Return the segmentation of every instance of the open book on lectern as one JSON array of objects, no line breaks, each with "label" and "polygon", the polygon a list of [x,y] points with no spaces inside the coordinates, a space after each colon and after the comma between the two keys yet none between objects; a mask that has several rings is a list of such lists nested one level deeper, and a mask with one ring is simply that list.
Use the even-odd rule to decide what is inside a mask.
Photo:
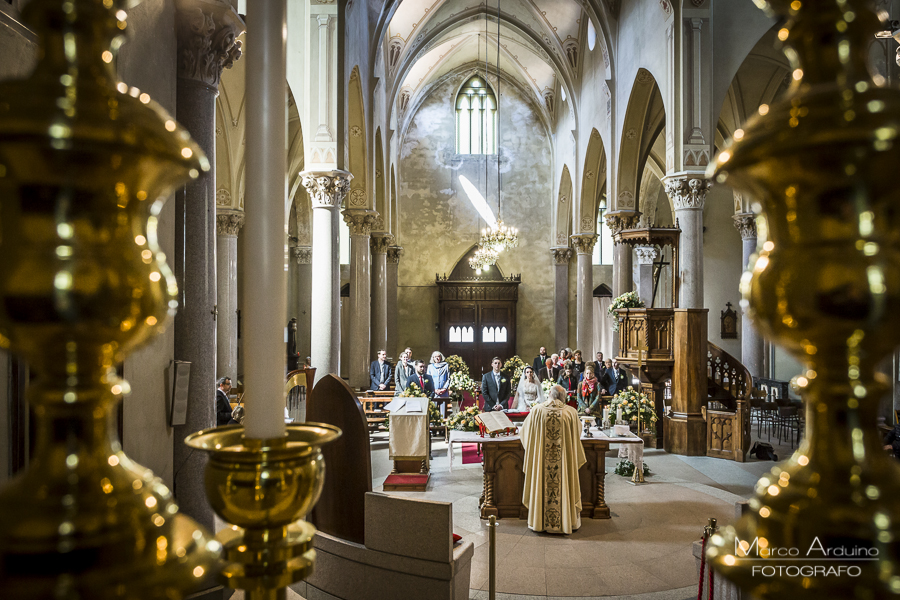
[{"label": "open book on lectern", "polygon": [[515,426],[506,414],[501,411],[493,411],[477,414],[474,419],[483,424],[487,433],[493,433],[502,432],[508,429],[514,429]]}]

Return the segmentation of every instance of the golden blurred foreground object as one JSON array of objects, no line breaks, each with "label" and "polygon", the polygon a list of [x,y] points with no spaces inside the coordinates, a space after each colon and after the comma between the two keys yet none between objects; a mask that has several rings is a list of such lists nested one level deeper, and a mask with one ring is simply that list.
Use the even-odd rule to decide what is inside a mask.
[{"label": "golden blurred foreground object", "polygon": [[758,217],[762,244],[756,264],[741,283],[753,317],[769,338],[783,345],[807,367],[797,381],[806,403],[806,438],[796,453],[760,480],[747,516],[713,536],[708,556],[716,570],[759,598],[886,598],[900,594],[898,563],[900,524],[900,469],[883,450],[876,420],[879,400],[890,388],[875,372],[875,365],[895,348],[900,320],[900,188],[894,175],[900,162],[900,90],[877,86],[866,67],[869,48],[880,24],[870,3],[863,0],[755,0],[771,13],[788,19],[778,35],[791,62],[793,82],[786,94],[748,123],[742,136],[720,154],[712,168],[719,182],[726,181],[760,201],[765,215]]},{"label": "golden blurred foreground object", "polygon": [[248,600],[272,600],[285,597],[287,586],[312,574],[315,560],[313,545],[315,527],[301,520],[318,501],[325,475],[325,464],[320,447],[341,436],[341,430],[331,425],[314,423],[287,425],[286,437],[276,440],[259,440],[244,438],[244,427],[236,425],[214,428],[192,434],[184,442],[189,446],[210,454],[205,476],[205,486],[208,499],[217,515],[234,526],[221,531],[216,538],[224,545],[225,565],[219,576],[229,588],[246,590]]},{"label": "golden blurred foreground object", "polygon": [[39,378],[28,390],[36,442],[28,468],[0,489],[0,578],[6,598],[180,598],[203,582],[216,563],[220,545],[178,510],[169,491],[152,473],[125,457],[115,433],[116,406],[129,384],[116,376],[115,367],[137,346],[159,333],[177,306],[177,287],[157,243],[156,220],[165,197],[176,185],[209,169],[207,160],[182,128],[146,95],[115,81],[113,60],[126,26],[123,0],[31,0],[23,10],[23,19],[39,35],[40,60],[30,79],[0,84],[0,295],[0,343],[25,359]]}]

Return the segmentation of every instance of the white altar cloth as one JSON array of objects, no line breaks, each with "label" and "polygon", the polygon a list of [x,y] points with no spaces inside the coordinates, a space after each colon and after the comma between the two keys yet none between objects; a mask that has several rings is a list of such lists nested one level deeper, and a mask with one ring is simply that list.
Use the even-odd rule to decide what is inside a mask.
[{"label": "white altar cloth", "polygon": [[389,414],[389,459],[394,460],[428,460],[429,452],[429,445],[428,408],[427,399],[422,399],[423,412],[408,414],[406,406]]}]

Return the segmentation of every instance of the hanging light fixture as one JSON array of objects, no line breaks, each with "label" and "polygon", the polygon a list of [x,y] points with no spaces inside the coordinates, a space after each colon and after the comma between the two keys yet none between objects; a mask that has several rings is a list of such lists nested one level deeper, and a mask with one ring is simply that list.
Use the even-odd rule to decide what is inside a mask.
[{"label": "hanging light fixture", "polygon": [[[497,21],[498,25],[497,34],[497,61],[496,65],[497,85],[497,113],[496,117],[497,129],[496,146],[497,160],[498,206],[497,220],[487,228],[483,229],[479,245],[479,249],[491,250],[493,254],[499,255],[502,251],[518,246],[518,232],[517,228],[504,225],[501,217],[502,195],[502,184],[500,158],[500,109],[501,103],[499,70],[500,50],[500,0],[498,2]],[[485,80],[487,80],[487,51],[485,61]]]},{"label": "hanging light fixture", "polygon": [[492,248],[482,246],[480,243],[479,246],[475,253],[469,259],[470,268],[474,269],[478,275],[483,271],[489,270],[490,266],[495,264],[500,253]]}]

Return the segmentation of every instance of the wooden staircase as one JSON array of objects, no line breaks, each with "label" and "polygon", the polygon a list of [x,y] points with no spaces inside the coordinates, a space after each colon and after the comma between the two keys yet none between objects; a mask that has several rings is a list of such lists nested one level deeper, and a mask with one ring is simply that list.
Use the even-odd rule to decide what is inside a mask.
[{"label": "wooden staircase", "polygon": [[744,462],[751,443],[750,410],[750,399],[752,391],[752,378],[749,372],[739,360],[711,342],[708,342],[708,393],[705,419],[707,423],[707,456]]}]

